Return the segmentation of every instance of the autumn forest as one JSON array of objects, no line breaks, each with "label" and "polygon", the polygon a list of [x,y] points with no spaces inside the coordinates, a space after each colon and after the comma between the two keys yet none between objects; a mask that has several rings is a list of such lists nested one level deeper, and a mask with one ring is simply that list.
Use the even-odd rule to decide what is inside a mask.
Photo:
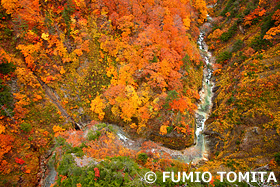
[{"label": "autumn forest", "polygon": [[[280,179],[280,88],[280,0],[274,0],[20,0],[1,0],[0,11],[0,186],[84,187],[89,186],[259,186],[267,185],[278,186]],[[243,172],[252,171],[267,171],[274,172],[278,182],[266,183],[239,181],[234,183],[227,181],[220,182],[219,176],[214,176],[210,182],[193,183],[189,181],[175,183],[171,180],[163,182],[163,171],[208,172],[225,171]],[[156,172],[157,180],[152,185],[142,179],[147,171]]]}]

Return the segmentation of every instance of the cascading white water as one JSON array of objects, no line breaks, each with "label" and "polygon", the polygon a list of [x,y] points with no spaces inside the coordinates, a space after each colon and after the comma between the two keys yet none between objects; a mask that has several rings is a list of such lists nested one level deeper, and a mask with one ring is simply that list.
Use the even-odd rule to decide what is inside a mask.
[{"label": "cascading white water", "polygon": [[205,63],[205,67],[203,71],[203,77],[202,88],[200,92],[199,93],[200,97],[200,101],[201,101],[198,106],[198,110],[196,112],[196,131],[195,133],[197,138],[196,139],[196,147],[201,151],[201,155],[200,153],[201,158],[195,158],[195,160],[198,160],[202,158],[207,154],[204,136],[202,132],[204,128],[205,121],[206,121],[211,111],[212,105],[212,100],[213,94],[212,89],[214,85],[213,81],[211,80],[212,74],[212,68],[211,70],[212,64],[211,60],[212,54],[208,51],[208,47],[204,40],[205,35],[203,31],[201,31],[198,41],[198,46],[201,51],[201,54],[204,59]]}]

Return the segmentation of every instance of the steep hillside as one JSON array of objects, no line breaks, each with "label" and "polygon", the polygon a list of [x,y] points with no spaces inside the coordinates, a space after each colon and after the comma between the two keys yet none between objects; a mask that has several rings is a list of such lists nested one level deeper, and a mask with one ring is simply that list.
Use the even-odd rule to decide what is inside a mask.
[{"label": "steep hillside", "polygon": [[207,38],[207,42],[216,57],[216,64],[214,68],[214,72],[216,84],[213,110],[211,115],[207,122],[205,133],[210,141],[210,148],[212,161],[207,163],[204,167],[219,169],[228,168],[228,170],[245,171],[252,170],[264,166],[273,170],[279,177],[280,165],[279,161],[280,143],[280,91],[279,87],[280,79],[280,55],[280,48],[278,31],[279,23],[279,15],[280,1],[236,1],[218,1],[216,6],[212,9],[213,19],[213,29]]},{"label": "steep hillside", "polygon": [[117,124],[121,126],[135,138],[149,139],[171,148],[181,149],[194,144],[194,136],[195,120],[194,113],[199,96],[198,92],[201,86],[203,63],[196,42],[199,35],[198,25],[205,21],[207,13],[205,2],[201,0],[187,1],[156,1],[152,0],[130,1],[114,0],[110,1],[66,0],[55,1],[51,0],[42,1],[36,0],[13,1],[2,0],[0,10],[1,28],[1,73],[1,110],[0,133],[1,142],[0,163],[0,185],[18,185],[25,186],[36,185],[45,171],[44,164],[51,154],[55,132],[73,129],[83,129],[90,121],[95,120]]}]

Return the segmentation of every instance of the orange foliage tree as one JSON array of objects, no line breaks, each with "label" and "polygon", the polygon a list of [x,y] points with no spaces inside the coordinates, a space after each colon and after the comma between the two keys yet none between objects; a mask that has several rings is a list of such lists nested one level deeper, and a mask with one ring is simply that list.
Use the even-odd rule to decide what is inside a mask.
[{"label": "orange foliage tree", "polygon": [[280,27],[280,10],[278,10],[280,9],[276,10],[274,14],[272,15],[272,19],[275,20],[274,24],[275,26],[271,28],[267,31],[265,37],[264,35],[264,39],[279,39]]},{"label": "orange foliage tree", "polygon": [[8,168],[8,163],[5,159],[4,157],[5,155],[6,154],[10,152],[12,148],[12,146],[14,139],[12,136],[3,134],[0,131],[0,140],[1,138],[0,147],[0,173],[4,173],[5,174],[9,173],[11,169]]},{"label": "orange foliage tree", "polygon": [[[103,33],[99,36],[101,58],[105,60],[109,63],[109,67],[107,71],[107,76],[111,77],[111,84],[104,93],[93,100],[91,110],[99,116],[99,120],[104,118],[105,110],[108,111],[118,120],[119,118],[139,133],[143,131],[159,113],[156,109],[154,101],[159,98],[157,105],[164,105],[164,94],[166,97],[166,91],[176,90],[183,97],[170,105],[178,113],[185,115],[185,111],[193,112],[195,108],[193,102],[195,97],[185,95],[181,92],[186,89],[192,90],[181,83],[185,74],[182,59],[187,55],[192,63],[198,64],[200,60],[199,53],[195,45],[195,40],[184,33],[196,27],[193,21],[196,19],[194,10],[192,6],[199,12],[199,19],[202,23],[206,18],[207,13],[206,4],[203,0],[198,0],[194,2],[186,1],[136,1],[132,0],[128,3],[118,0],[101,1],[94,3],[96,15],[109,19],[109,23],[105,21],[101,22]],[[101,9],[97,8],[101,5],[106,5]],[[159,131],[160,126],[158,123],[157,127]],[[189,92],[197,92],[193,90]]]},{"label": "orange foliage tree", "polygon": [[264,16],[266,12],[266,11],[265,9],[258,6],[256,9],[244,18],[244,25],[251,25],[252,22],[255,18]]}]

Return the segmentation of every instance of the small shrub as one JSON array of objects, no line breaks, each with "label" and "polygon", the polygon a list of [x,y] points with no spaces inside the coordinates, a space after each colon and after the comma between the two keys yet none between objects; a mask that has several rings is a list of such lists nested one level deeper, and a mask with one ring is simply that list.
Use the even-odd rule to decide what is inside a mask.
[{"label": "small shrub", "polygon": [[144,164],[147,162],[148,156],[146,153],[140,153],[137,158],[138,160]]},{"label": "small shrub", "polygon": [[167,127],[167,133],[171,133],[173,129],[173,127]]},{"label": "small shrub", "polygon": [[179,98],[179,94],[174,90],[172,90],[167,93],[168,94],[166,98],[165,104],[162,106],[166,109],[169,109],[170,107],[169,103],[170,103],[174,100]]},{"label": "small shrub", "polygon": [[234,43],[231,51],[234,52],[236,52],[243,48],[243,44],[244,45],[243,41],[239,39],[240,40],[238,40]]},{"label": "small shrub", "polygon": [[275,25],[275,20],[272,19],[272,17],[273,13],[269,15],[264,18],[262,22],[261,29],[261,36],[264,36],[265,35],[267,31]]},{"label": "small shrub", "polygon": [[257,8],[257,5],[250,1],[249,1],[246,6],[247,7],[243,12],[244,15],[246,16],[247,15],[256,8]]},{"label": "small shrub", "polygon": [[66,151],[67,155],[69,153],[76,153],[74,154],[78,157],[80,157],[84,156],[84,153],[81,147],[71,147],[70,149]]},{"label": "small shrub", "polygon": [[215,118],[219,116],[220,115],[215,114],[217,113],[212,112],[210,116],[210,118]]},{"label": "small shrub", "polygon": [[0,77],[0,105],[5,105],[6,111],[1,107],[0,108],[0,112],[1,110],[0,114],[4,116],[8,116],[9,115],[5,112],[7,112],[12,115],[13,115],[12,104],[13,98],[11,94],[10,89],[9,87],[3,84],[2,85],[3,81]]},{"label": "small shrub", "polygon": [[227,12],[230,12],[234,7],[231,5],[236,1],[234,0],[229,0],[227,3],[225,8],[220,12],[220,16],[225,16]]},{"label": "small shrub", "polygon": [[155,63],[158,62],[159,59],[158,58],[155,54],[151,62]]},{"label": "small shrub", "polygon": [[228,112],[228,117],[231,118],[233,117],[233,110],[232,110]]},{"label": "small shrub", "polygon": [[67,154],[63,155],[62,159],[58,167],[58,170],[59,174],[63,175],[67,175],[72,168],[75,168],[73,167],[74,165],[74,159],[71,154]]},{"label": "small shrub", "polygon": [[251,47],[256,51],[258,51],[262,49],[266,49],[270,46],[272,46],[272,43],[262,38],[264,37],[261,36],[256,36],[252,41],[250,44],[250,48]]},{"label": "small shrub", "polygon": [[102,129],[106,127],[107,125],[104,123],[100,123],[95,126],[99,129]]},{"label": "small shrub", "polygon": [[100,131],[96,131],[96,132],[91,131],[89,132],[87,137],[89,141],[98,139],[101,135],[101,132]]},{"label": "small shrub", "polygon": [[56,137],[55,142],[56,140],[56,145],[59,146],[61,146],[65,144],[66,140],[64,138],[60,137]]},{"label": "small shrub", "polygon": [[217,151],[215,152],[215,156],[218,156],[220,153],[221,152]]},{"label": "small shrub", "polygon": [[16,67],[13,63],[1,63],[0,66],[0,73],[3,74],[7,75],[8,74],[11,72],[14,72]]},{"label": "small shrub", "polygon": [[231,58],[232,57],[232,53],[231,53],[227,51],[220,53],[217,58],[217,63],[222,63],[227,60]]},{"label": "small shrub", "polygon": [[190,63],[191,63],[189,55],[186,54],[186,55],[182,60],[184,64],[185,70],[188,71],[190,67]]},{"label": "small shrub", "polygon": [[20,126],[22,131],[26,132],[27,133],[31,131],[32,127],[29,123],[22,123]]},{"label": "small shrub", "polygon": [[234,99],[234,96],[232,96],[228,99],[227,103],[229,104],[233,103]]},{"label": "small shrub", "polygon": [[256,55],[253,59],[257,59],[262,60],[263,59],[263,55],[261,54]]},{"label": "small shrub", "polygon": [[279,166],[280,164],[280,152],[279,152],[274,155],[275,159],[275,160]]},{"label": "small shrub", "polygon": [[229,29],[228,31],[223,33],[220,37],[220,39],[224,42],[228,41],[229,39],[233,37],[237,30],[237,23],[234,23]]}]

